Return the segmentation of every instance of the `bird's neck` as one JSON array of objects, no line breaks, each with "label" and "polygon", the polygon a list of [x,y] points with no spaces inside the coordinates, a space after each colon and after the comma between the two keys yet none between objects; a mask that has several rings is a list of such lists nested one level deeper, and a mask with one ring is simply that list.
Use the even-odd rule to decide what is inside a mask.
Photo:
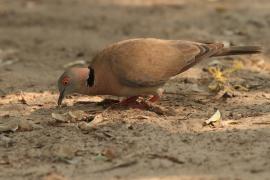
[{"label": "bird's neck", "polygon": [[80,68],[78,72],[79,73],[78,80],[76,81],[80,82],[77,87],[76,90],[77,93],[88,95],[96,95],[103,94],[102,90],[98,87],[101,87],[95,82],[97,82],[98,74],[97,75],[95,70],[94,80],[93,78],[93,84],[89,84],[88,80],[89,78],[90,72],[88,68]]}]

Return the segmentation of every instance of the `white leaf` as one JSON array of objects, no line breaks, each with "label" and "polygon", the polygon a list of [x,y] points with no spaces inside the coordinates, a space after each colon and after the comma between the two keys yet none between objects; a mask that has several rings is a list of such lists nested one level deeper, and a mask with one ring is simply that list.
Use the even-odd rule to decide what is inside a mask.
[{"label": "white leaf", "polygon": [[204,122],[204,125],[208,125],[215,122],[221,121],[221,114],[219,110],[217,110],[209,119]]}]

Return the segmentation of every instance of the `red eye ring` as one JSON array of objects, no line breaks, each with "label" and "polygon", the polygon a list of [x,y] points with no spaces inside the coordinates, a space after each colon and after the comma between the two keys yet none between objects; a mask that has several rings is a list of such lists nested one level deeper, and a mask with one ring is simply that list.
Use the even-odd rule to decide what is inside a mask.
[{"label": "red eye ring", "polygon": [[70,78],[68,77],[64,77],[62,80],[62,84],[65,86],[69,84]]}]

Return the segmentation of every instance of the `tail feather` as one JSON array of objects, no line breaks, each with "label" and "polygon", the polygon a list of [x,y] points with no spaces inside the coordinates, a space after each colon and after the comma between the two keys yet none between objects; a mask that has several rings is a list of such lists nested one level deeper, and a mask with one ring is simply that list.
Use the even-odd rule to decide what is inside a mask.
[{"label": "tail feather", "polygon": [[223,48],[211,57],[222,56],[235,55],[252,54],[257,54],[262,52],[262,47],[258,46],[232,46],[234,47]]}]

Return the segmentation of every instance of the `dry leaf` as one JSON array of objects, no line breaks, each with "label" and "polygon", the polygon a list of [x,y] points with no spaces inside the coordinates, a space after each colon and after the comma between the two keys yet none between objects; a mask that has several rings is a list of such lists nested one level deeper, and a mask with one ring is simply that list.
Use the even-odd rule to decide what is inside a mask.
[{"label": "dry leaf", "polygon": [[104,119],[102,115],[103,114],[100,114],[96,115],[92,121],[89,123],[93,126],[95,126],[103,121]]},{"label": "dry leaf", "polygon": [[131,119],[149,119],[151,117],[143,115],[138,115],[140,116],[131,117]]},{"label": "dry leaf", "polygon": [[8,66],[13,64],[19,61],[19,59],[15,59],[17,58],[13,59],[10,59],[6,60],[0,59],[0,67]]},{"label": "dry leaf", "polygon": [[88,115],[83,111],[81,110],[78,110],[74,111],[69,111],[68,114],[69,118],[70,117],[72,122],[74,122],[74,119],[76,121],[80,121],[87,118]]},{"label": "dry leaf", "polygon": [[69,122],[73,122],[85,120],[85,121],[89,121],[93,119],[93,116],[92,115],[88,115],[88,114],[81,110],[76,110],[74,111],[70,111],[67,113],[60,114],[56,113],[52,113],[52,117],[56,120],[60,122],[66,123]]},{"label": "dry leaf", "polygon": [[91,123],[82,122],[78,124],[78,126],[81,130],[86,131],[93,130],[93,127],[89,124]]},{"label": "dry leaf", "polygon": [[20,132],[21,131],[30,131],[34,129],[42,129],[43,127],[34,123],[31,121],[23,119],[21,119],[20,121],[19,119],[19,124],[18,124]]},{"label": "dry leaf", "polygon": [[8,66],[13,64],[19,61],[19,60],[16,56],[17,50],[13,49],[4,49],[6,50],[0,49],[0,67]]},{"label": "dry leaf", "polygon": [[214,113],[216,114],[214,114],[207,120],[203,123],[204,126],[209,125],[213,125],[213,123],[220,121],[221,121],[221,114],[219,110],[218,110]]},{"label": "dry leaf", "polygon": [[4,123],[1,123],[0,126],[0,132],[12,131],[14,132],[18,129],[19,125],[19,120],[15,119],[13,119],[8,121]]},{"label": "dry leaf", "polygon": [[116,158],[116,154],[115,149],[111,147],[106,147],[108,148],[103,149],[101,153],[101,155],[105,156],[108,160],[111,160]]},{"label": "dry leaf", "polygon": [[19,130],[22,131],[29,131],[33,130],[33,124],[31,123],[27,120],[20,120],[19,123]]},{"label": "dry leaf", "polygon": [[262,93],[262,96],[267,99],[269,100],[270,98],[270,94],[266,93]]},{"label": "dry leaf", "polygon": [[54,119],[60,122],[68,122],[68,120],[65,114],[61,114],[53,113],[51,114]]},{"label": "dry leaf", "polygon": [[0,132],[11,131],[15,132],[15,131],[19,130],[20,131],[30,131],[34,129],[38,129],[43,128],[42,126],[34,124],[34,123],[28,120],[22,119],[17,119],[17,117],[11,119],[10,120],[9,118],[7,122],[0,124]]},{"label": "dry leaf", "polygon": [[76,103],[83,104],[90,104],[94,102],[94,103],[99,102],[101,102],[105,99],[99,96],[90,96],[92,97],[86,96],[82,96],[84,97],[79,97],[76,99]]},{"label": "dry leaf", "polygon": [[86,131],[96,129],[96,126],[100,123],[104,121],[104,119],[102,115],[103,114],[100,114],[96,115],[92,121],[88,123],[84,122],[79,123],[78,127],[82,130]]}]

